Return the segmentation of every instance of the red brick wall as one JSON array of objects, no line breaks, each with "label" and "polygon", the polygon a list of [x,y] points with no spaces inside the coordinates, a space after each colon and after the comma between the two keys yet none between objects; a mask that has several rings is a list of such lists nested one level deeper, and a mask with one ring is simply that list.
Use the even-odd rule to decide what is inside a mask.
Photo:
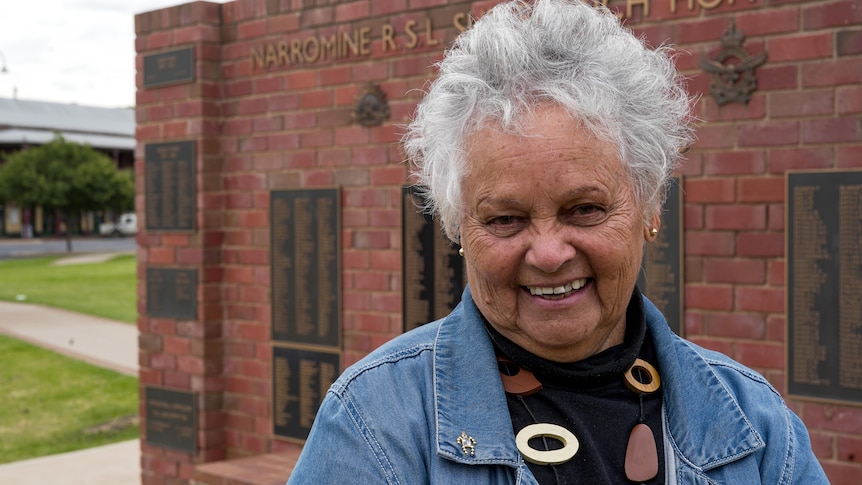
[{"label": "red brick wall", "polygon": [[[633,28],[655,46],[669,39],[682,50],[677,66],[690,78],[690,92],[703,96],[697,105],[699,119],[698,140],[681,172],[684,176],[685,276],[686,338],[705,346],[721,351],[763,373],[781,392],[785,392],[785,171],[796,169],[845,169],[862,167],[862,5],[856,0],[794,1],[780,0],[694,1],[695,8],[689,12],[687,2],[680,0],[676,14],[669,14],[668,2],[652,2],[652,17],[661,21],[633,23]],[[789,404],[809,426],[814,449],[833,484],[862,484],[862,408],[791,400]],[[747,38],[744,47],[753,54],[767,52],[768,60],[756,71],[759,88],[748,105],[730,104],[719,107],[709,94],[710,76],[699,68],[701,58],[714,58],[721,49],[720,38],[732,19]],[[717,8],[705,9],[699,6],[717,4]]]},{"label": "red brick wall", "polygon": [[[297,446],[272,437],[271,394],[269,191],[282,189],[341,186],[342,201],[344,365],[348,365],[401,331],[400,187],[406,182],[406,169],[396,143],[432,71],[429,67],[456,33],[452,18],[459,13],[478,15],[497,1],[421,0],[239,0],[222,5],[200,2],[137,15],[137,148],[138,212],[145,223],[143,146],[150,142],[197,140],[197,231],[190,233],[143,232],[138,236],[141,283],[139,287],[141,385],[193,391],[199,395],[199,453],[190,455],[142,444],[144,483],[188,483],[197,463],[293,449]],[[784,174],[787,169],[862,167],[862,8],[856,0],[691,0],[657,0],[633,2],[631,26],[655,45],[669,40],[684,49],[677,62],[698,95],[699,138],[681,172],[685,179],[685,333],[691,340],[724,352],[764,373],[781,390],[785,388]],[[862,482],[862,408],[791,401],[810,429],[816,452],[834,484]],[[709,77],[697,67],[702,58],[716,56],[722,34],[734,17],[750,52],[767,52],[770,58],[757,72],[759,88],[748,105],[732,104],[719,108],[708,94]],[[256,66],[250,51],[264,45],[367,27],[372,27],[371,53],[330,61],[263,68]],[[144,271],[150,266],[198,269],[198,321],[147,318]],[[192,45],[196,55],[195,82],[171,87],[143,89],[143,56]],[[393,117],[381,127],[366,128],[350,122],[356,95],[369,81],[379,84],[387,95]],[[379,33],[385,23],[394,27],[398,49],[385,51]],[[405,50],[407,21],[415,21],[419,47]],[[427,45],[425,19],[432,19],[434,45]],[[626,10],[625,0],[609,4]]]}]

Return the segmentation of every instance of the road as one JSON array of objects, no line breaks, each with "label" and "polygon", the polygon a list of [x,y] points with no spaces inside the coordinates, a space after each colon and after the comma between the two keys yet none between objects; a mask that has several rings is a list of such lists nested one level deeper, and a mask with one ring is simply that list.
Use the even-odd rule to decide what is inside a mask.
[{"label": "road", "polygon": [[[39,238],[35,239],[0,239],[0,260],[7,259],[32,257],[55,254],[59,255],[66,254],[66,240],[61,238]],[[112,252],[132,252],[136,250],[136,241],[134,237],[125,237],[121,238],[72,238],[72,254]]]}]

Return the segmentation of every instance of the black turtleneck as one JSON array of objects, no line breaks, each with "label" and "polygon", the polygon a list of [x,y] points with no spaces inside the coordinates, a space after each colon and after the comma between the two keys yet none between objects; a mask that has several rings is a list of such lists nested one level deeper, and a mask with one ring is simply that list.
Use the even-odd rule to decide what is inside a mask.
[{"label": "black turtleneck", "polygon": [[[563,464],[551,466],[527,463],[540,484],[619,484],[634,483],[625,478],[625,453],[632,428],[640,421],[640,397],[625,386],[624,375],[638,357],[652,364],[660,373],[652,340],[646,330],[645,316],[640,292],[636,287],[626,312],[626,331],[623,343],[578,362],[563,364],[547,360],[526,351],[504,337],[486,322],[486,327],[498,353],[533,373],[542,385],[541,391],[526,397],[507,394],[507,401],[515,434],[528,425],[538,423],[549,423],[561,426],[572,432],[580,442],[580,448],[571,460]],[[656,478],[644,483],[655,485],[664,484],[664,456],[662,443],[661,390],[643,398],[643,411],[645,422],[653,431],[658,452],[659,470]],[[561,444],[552,440],[532,439],[530,444],[534,449],[547,450],[560,448]]]}]

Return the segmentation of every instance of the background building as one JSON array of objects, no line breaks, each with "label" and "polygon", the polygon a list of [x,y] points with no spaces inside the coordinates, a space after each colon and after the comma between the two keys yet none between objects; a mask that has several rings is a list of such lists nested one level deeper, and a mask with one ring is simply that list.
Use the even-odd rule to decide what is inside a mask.
[{"label": "background building", "polygon": [[[131,169],[134,164],[135,132],[135,111],[131,108],[106,108],[16,99],[0,98],[0,164],[5,156],[23,149],[48,143],[59,134],[68,141],[81,144],[87,144],[110,157],[116,164],[118,169]],[[29,224],[33,230],[29,236],[52,233],[55,227],[52,214],[44,214],[38,210],[32,214],[26,209],[0,206],[0,236],[21,237],[23,225]],[[90,228],[96,228],[99,221],[90,217],[88,221]]]}]

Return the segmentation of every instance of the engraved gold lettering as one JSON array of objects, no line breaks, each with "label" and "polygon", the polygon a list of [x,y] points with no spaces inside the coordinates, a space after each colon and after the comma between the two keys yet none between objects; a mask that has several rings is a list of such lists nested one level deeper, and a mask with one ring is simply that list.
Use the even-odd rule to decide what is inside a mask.
[{"label": "engraved gold lettering", "polygon": [[339,32],[336,36],[336,58],[340,59],[345,56],[344,50],[345,48],[343,40],[343,35]]},{"label": "engraved gold lettering", "polygon": [[405,30],[410,40],[407,43],[405,47],[408,49],[414,49],[418,44],[418,37],[414,30],[413,30],[416,25],[416,21],[410,20],[405,25]]},{"label": "engraved gold lettering", "polygon": [[264,64],[264,56],[265,46],[261,46],[259,50],[252,47],[251,48],[252,65],[257,65],[258,68],[263,68]]},{"label": "engraved gold lettering", "polygon": [[293,39],[291,43],[290,55],[291,63],[298,64],[302,62],[301,42],[297,39]]},{"label": "engraved gold lettering", "polygon": [[176,56],[172,55],[163,57],[157,59],[157,66],[159,70],[170,69],[174,68],[176,65],[176,60],[177,62]]},{"label": "engraved gold lettering", "polygon": [[439,40],[433,38],[433,29],[432,22],[430,18],[426,18],[426,22],[425,36],[426,46],[435,46],[440,44]]},{"label": "engraved gold lettering", "polygon": [[472,26],[472,18],[470,15],[463,13],[457,13],[453,18],[453,25],[459,32],[463,32]]},{"label": "engraved gold lettering", "polygon": [[627,7],[626,11],[627,17],[631,18],[633,15],[633,7],[636,5],[641,5],[643,8],[643,16],[647,18],[650,14],[650,7],[649,0],[627,0]]},{"label": "engraved gold lettering", "polygon": [[[677,0],[670,0],[670,5],[672,14],[677,12]],[[694,0],[687,0],[688,11],[692,11],[694,8]]]},{"label": "engraved gold lettering", "polygon": [[175,146],[163,146],[161,147],[156,147],[156,151],[157,151],[160,158],[164,160],[171,159],[177,159],[179,152],[179,148]]},{"label": "engraved gold lettering", "polygon": [[275,47],[271,44],[267,44],[266,53],[265,64],[267,68],[270,68],[274,65],[278,65],[278,58]]},{"label": "engraved gold lettering", "polygon": [[278,63],[281,67],[281,65],[290,65],[289,52],[289,47],[287,41],[280,41],[278,44]]},{"label": "engraved gold lettering", "polygon": [[[334,61],[351,56],[371,56],[374,36],[380,34],[382,52],[394,51],[400,48],[408,50],[422,46],[431,47],[441,45],[445,40],[436,35],[432,19],[424,17],[424,34],[418,30],[419,24],[416,20],[408,20],[404,26],[404,42],[397,39],[398,32],[392,23],[382,25],[378,33],[371,27],[364,27],[350,31],[343,31],[327,36],[312,36],[296,39],[286,39],[276,43],[264,44],[250,48],[249,52],[252,68],[271,68],[275,66],[295,65],[303,63],[317,63],[328,58]],[[698,8],[708,10],[714,9],[724,4],[735,5],[737,0],[669,0],[670,13],[676,14],[681,8],[691,12]],[[652,0],[625,0],[627,9],[617,8],[617,16],[632,18],[636,7],[641,7],[643,19],[651,15]],[[469,13],[462,12],[453,15],[451,24],[459,34],[472,27],[473,19]],[[175,56],[167,56],[158,59],[158,69],[174,69],[179,61]],[[621,4],[623,0],[587,0],[594,6],[608,7],[612,4]]]},{"label": "engraved gold lettering", "polygon": [[382,28],[382,44],[383,52],[387,52],[390,50],[395,50],[396,46],[394,40],[394,27],[390,24],[385,24]]},{"label": "engraved gold lettering", "polygon": [[304,57],[305,61],[309,63],[315,63],[320,57],[320,46],[318,38],[314,37],[310,37],[306,39],[303,45]]},{"label": "engraved gold lettering", "polygon": [[337,52],[337,35],[333,35],[328,38],[321,37],[320,40],[321,58],[325,58],[328,51],[329,57],[334,60],[338,59]]},{"label": "engraved gold lettering", "polygon": [[347,56],[347,52],[346,48],[349,47],[351,52],[355,55],[359,54],[358,53],[358,33],[354,31],[353,36],[346,32],[342,33],[342,39],[344,42],[344,52]]},{"label": "engraved gold lettering", "polygon": [[369,46],[371,41],[370,37],[371,29],[370,27],[364,27],[359,30],[358,37],[359,53],[362,55],[370,55],[370,50]]},{"label": "engraved gold lettering", "polygon": [[[612,0],[592,0],[592,6],[597,8],[601,6],[608,7]],[[622,19],[623,15],[622,11],[617,11],[615,15],[618,19]],[[631,11],[631,2],[628,6],[629,13]],[[626,0],[630,2],[632,0]],[[628,14],[631,16],[631,13]],[[648,5],[647,8],[648,11]],[[647,1],[649,0],[644,0]]]}]

